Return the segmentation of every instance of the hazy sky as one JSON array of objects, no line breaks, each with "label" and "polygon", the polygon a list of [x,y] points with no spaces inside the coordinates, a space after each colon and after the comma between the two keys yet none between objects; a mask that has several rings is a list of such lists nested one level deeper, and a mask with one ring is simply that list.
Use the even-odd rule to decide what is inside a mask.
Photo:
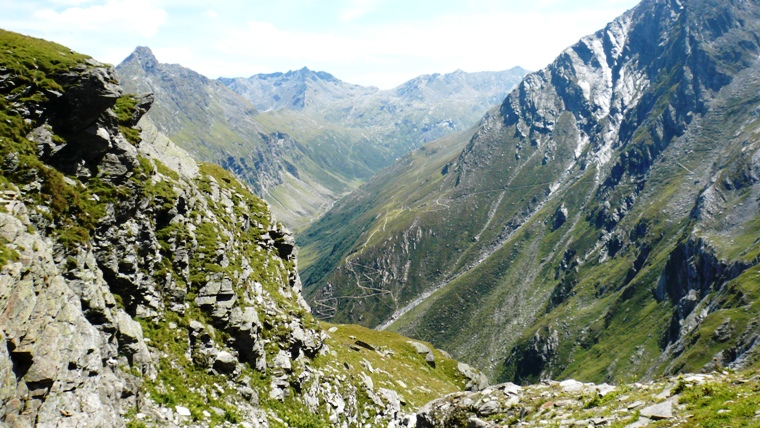
[{"label": "hazy sky", "polygon": [[634,0],[216,0],[0,0],[0,28],[52,40],[108,63],[118,64],[138,45],[150,46],[160,62],[179,63],[212,78],[244,76],[307,67],[330,72],[346,82],[390,88],[418,75],[435,72],[501,70],[519,65],[532,70],[543,68],[560,52],[583,36],[594,32],[638,2]]}]

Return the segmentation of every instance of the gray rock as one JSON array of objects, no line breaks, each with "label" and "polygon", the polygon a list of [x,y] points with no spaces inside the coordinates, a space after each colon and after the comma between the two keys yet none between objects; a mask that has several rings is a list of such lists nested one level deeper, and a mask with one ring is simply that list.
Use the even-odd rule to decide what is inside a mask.
[{"label": "gray rock", "polygon": [[432,353],[432,352],[429,347],[421,343],[414,341],[409,340],[411,341],[407,341],[407,343],[413,346],[418,354],[427,354]]},{"label": "gray rock", "polygon": [[488,387],[488,380],[485,375],[481,372],[464,363],[459,362],[457,365],[457,369],[468,379],[465,389],[468,391],[479,391],[484,389]]},{"label": "gray rock", "polygon": [[632,423],[625,426],[625,428],[635,428],[647,426],[653,421],[645,417],[640,417],[638,420]]},{"label": "gray rock", "polygon": [[603,384],[597,385],[595,388],[599,395],[603,397],[610,393],[615,391],[617,387],[604,383]]},{"label": "gray rock", "polygon": [[492,426],[493,425],[476,417],[472,417],[467,420],[467,428],[488,428]]},{"label": "gray rock", "polygon": [[257,406],[259,405],[259,398],[258,394],[255,390],[248,386],[244,386],[237,389],[245,399],[249,401],[252,405]]},{"label": "gray rock", "polygon": [[501,407],[498,401],[494,400],[492,401],[488,401],[478,406],[477,411],[478,415],[487,416],[495,414],[500,412]]},{"label": "gray rock", "polygon": [[553,223],[553,230],[559,229],[567,220],[569,211],[563,201],[557,209],[554,214]]},{"label": "gray rock", "polygon": [[213,364],[213,367],[217,372],[229,374],[234,372],[237,367],[238,361],[230,352],[222,351],[217,354]]},{"label": "gray rock", "polygon": [[673,417],[673,405],[672,401],[668,400],[661,403],[646,407],[642,409],[639,414],[650,419],[655,420],[669,419]]},{"label": "gray rock", "polygon": [[193,179],[198,175],[199,168],[195,160],[186,152],[178,147],[168,138],[159,132],[149,117],[145,116],[138,122],[142,130],[141,135],[142,140],[138,147],[140,154],[159,161],[173,170],[177,172],[183,177],[187,179]]},{"label": "gray rock", "polygon": [[190,417],[191,413],[189,409],[185,407],[181,406],[176,406],[175,409],[177,414],[181,417]]},{"label": "gray rock", "polygon": [[583,390],[585,386],[582,382],[577,381],[573,379],[569,379],[562,381],[559,385],[563,391],[568,392],[577,392]]},{"label": "gray rock", "polygon": [[277,371],[288,371],[288,372],[292,370],[292,366],[290,357],[288,353],[284,350],[280,350],[276,356],[273,362],[273,368]]},{"label": "gray rock", "polygon": [[426,363],[431,366],[435,368],[436,364],[435,358],[432,352],[427,354],[426,353],[425,359]]}]

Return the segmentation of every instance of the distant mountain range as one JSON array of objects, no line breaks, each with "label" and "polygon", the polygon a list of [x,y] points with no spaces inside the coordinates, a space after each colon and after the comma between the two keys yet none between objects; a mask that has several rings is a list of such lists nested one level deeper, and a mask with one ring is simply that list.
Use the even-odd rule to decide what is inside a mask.
[{"label": "distant mountain range", "polygon": [[307,69],[241,78],[212,80],[179,65],[159,63],[148,47],[139,47],[116,68],[127,91],[138,93],[154,92],[156,101],[146,119],[196,157],[221,164],[241,177],[269,202],[278,218],[298,230],[323,213],[338,199],[414,148],[441,136],[472,126],[487,109],[500,101],[526,72],[519,67],[505,72],[466,73],[459,71],[446,75],[420,76],[391,91],[345,83],[326,72],[317,72]]},{"label": "distant mountain range", "polygon": [[393,89],[387,90],[348,84],[325,72],[316,72],[305,68],[285,73],[259,74],[249,78],[223,79],[219,80],[263,111],[285,109],[317,113],[321,114],[330,122],[365,131],[373,138],[380,140],[397,155],[402,155],[421,144],[451,133],[468,128],[480,119],[487,109],[500,103],[515,84],[528,72],[518,66],[507,71],[469,73],[459,70],[449,74],[436,74],[419,76]]}]

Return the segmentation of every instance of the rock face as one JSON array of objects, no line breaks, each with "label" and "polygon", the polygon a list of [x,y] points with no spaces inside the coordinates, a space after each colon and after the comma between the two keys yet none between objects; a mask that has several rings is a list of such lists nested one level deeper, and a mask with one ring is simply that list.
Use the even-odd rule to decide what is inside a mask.
[{"label": "rock face", "polygon": [[[760,10],[755,2],[704,0],[647,0],[566,50],[544,69],[529,75],[464,140],[443,141],[402,159],[391,171],[345,199],[304,233],[309,252],[321,257],[303,272],[307,297],[323,318],[390,329],[433,343],[459,358],[486,369],[491,379],[521,383],[580,374],[596,381],[714,368],[714,364],[746,367],[759,361],[752,328],[758,324],[757,286],[751,275],[759,260],[756,163],[760,141],[750,130],[757,124],[757,102]],[[317,242],[318,232],[330,231],[331,246]],[[726,321],[729,333],[713,334]]]},{"label": "rock face", "polygon": [[[321,423],[386,426],[404,421],[408,396],[417,405],[440,394],[418,388],[437,381],[442,394],[465,386],[464,374],[451,376],[455,362],[440,355],[435,360],[442,368],[433,368],[420,356],[396,356],[395,350],[369,345],[378,339],[367,331],[362,338],[373,354],[361,357],[366,367],[348,365],[346,354],[355,352],[321,330],[302,295],[294,236],[272,217],[266,204],[230,173],[215,165],[199,164],[147,121],[142,132],[134,126],[150,108],[153,96],[123,95],[113,68],[54,44],[0,30],[0,42],[10,48],[0,53],[0,162],[3,168],[0,183],[0,423],[4,426],[123,426],[129,422],[154,426],[210,426],[234,422],[257,427],[299,416],[288,423],[311,425]],[[403,387],[382,376],[396,367],[420,371]],[[375,376],[376,392],[359,390],[363,377]],[[395,335],[389,340],[406,343]]]}]

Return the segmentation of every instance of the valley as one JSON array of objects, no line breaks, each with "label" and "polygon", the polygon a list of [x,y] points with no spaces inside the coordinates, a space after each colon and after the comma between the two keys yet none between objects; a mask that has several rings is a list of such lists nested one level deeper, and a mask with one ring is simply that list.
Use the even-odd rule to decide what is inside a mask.
[{"label": "valley", "polygon": [[243,179],[270,204],[277,217],[298,232],[324,213],[334,203],[410,150],[434,139],[469,127],[511,90],[527,72],[519,67],[504,72],[454,73],[421,76],[391,90],[380,91],[376,88],[348,84],[325,72],[317,72],[304,68],[296,71],[240,78],[209,79],[180,65],[159,63],[148,47],[139,47],[117,67],[126,91],[138,94],[154,93],[157,101],[147,117],[157,128],[199,159],[220,164]]}]

